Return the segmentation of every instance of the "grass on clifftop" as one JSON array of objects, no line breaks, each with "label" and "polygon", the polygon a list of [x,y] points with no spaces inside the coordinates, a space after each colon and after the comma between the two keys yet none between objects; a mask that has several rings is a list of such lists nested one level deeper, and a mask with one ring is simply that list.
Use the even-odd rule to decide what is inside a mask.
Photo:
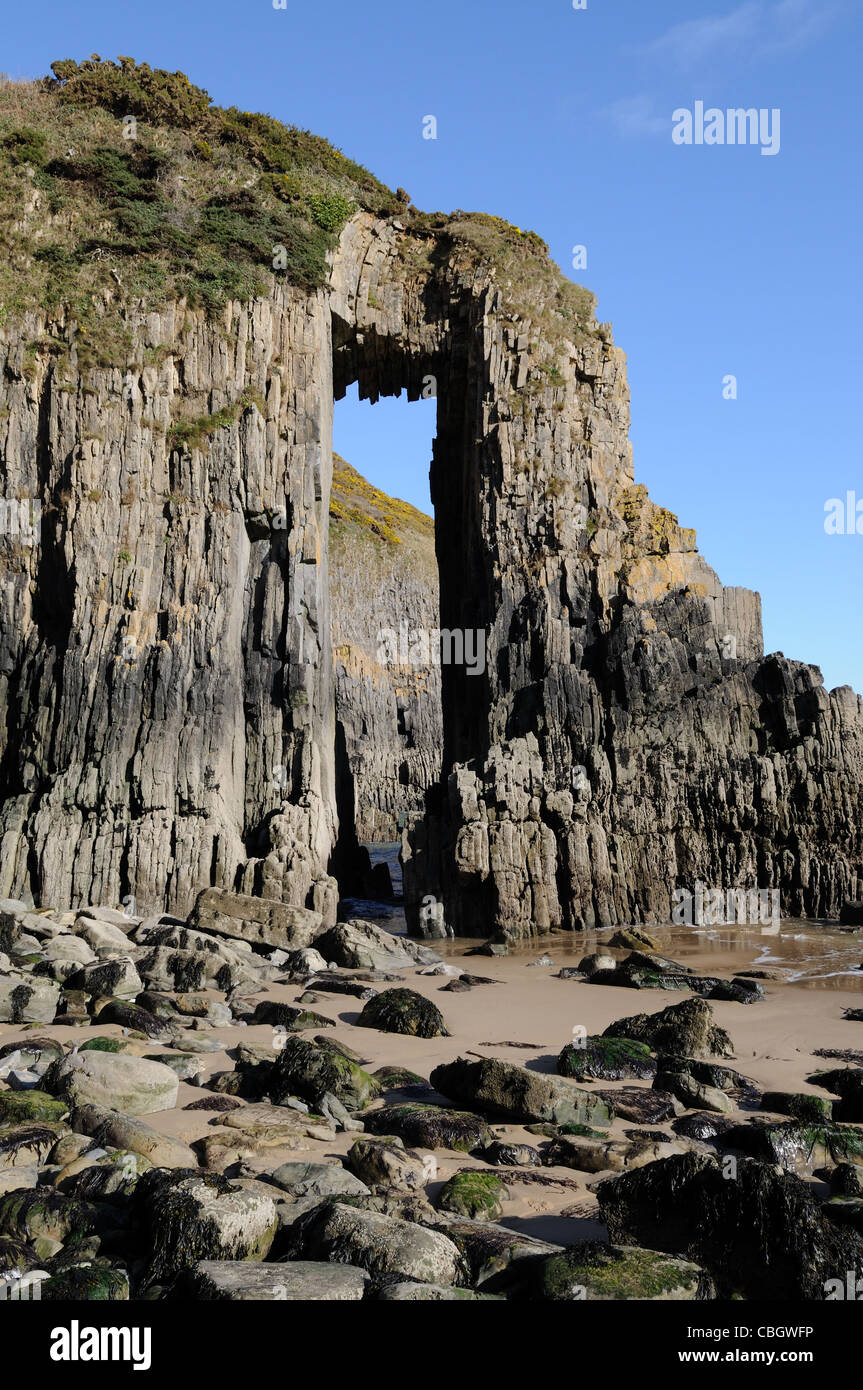
[{"label": "grass on clifftop", "polygon": [[421,214],[402,189],[394,192],[322,138],[264,115],[219,107],[181,72],[170,73],[121,56],[115,63],[93,55],[83,63],[67,60],[52,63],[52,76],[30,83],[0,77],[0,326],[29,310],[70,308],[78,322],[82,366],[122,364],[129,345],[122,310],[135,304],[147,310],[181,298],[215,315],[228,302],[267,293],[275,276],[310,291],[327,283],[327,255],[356,209],[403,220],[402,257],[406,274],[424,274],[449,257],[460,270],[492,265],[513,320],[529,319],[549,337],[574,336],[590,327],[594,296],[562,277],[539,236],[483,213]]}]

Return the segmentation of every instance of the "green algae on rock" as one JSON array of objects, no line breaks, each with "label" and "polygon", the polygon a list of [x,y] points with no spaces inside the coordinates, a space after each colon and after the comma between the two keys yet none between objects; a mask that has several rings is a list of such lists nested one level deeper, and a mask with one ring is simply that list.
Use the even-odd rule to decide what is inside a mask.
[{"label": "green algae on rock", "polygon": [[426,1038],[449,1036],[442,1014],[434,1003],[415,991],[405,988],[386,989],[366,1003],[357,1021],[357,1026],[373,1028],[390,1033],[396,1033]]}]

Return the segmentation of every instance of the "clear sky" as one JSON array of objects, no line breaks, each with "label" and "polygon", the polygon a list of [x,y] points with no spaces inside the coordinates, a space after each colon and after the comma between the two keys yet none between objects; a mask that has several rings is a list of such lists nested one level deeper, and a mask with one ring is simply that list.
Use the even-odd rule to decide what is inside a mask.
[{"label": "clear sky", "polygon": [[[598,317],[610,321],[629,362],[636,478],[698,534],[700,548],[724,582],[758,588],[763,595],[766,647],[821,665],[827,686],[849,683],[863,693],[860,587],[863,535],[825,535],[825,501],[854,490],[863,502],[860,394],[861,368],[861,0],[589,0],[582,10],[567,0],[438,0],[432,5],[395,0],[327,0],[326,4],[165,0],[137,4],[47,0],[35,7],[5,7],[0,68],[19,76],[38,76],[55,58],[127,55],[185,73],[222,104],[264,111],[327,137],[425,210],[486,210],[542,234],[559,264],[598,295]],[[365,408],[348,400],[338,408],[336,447],[381,486],[426,508],[433,407],[396,401]],[[779,153],[763,155],[759,146],[674,144],[671,113],[701,101],[708,107],[780,110]],[[587,246],[587,268],[571,270],[574,245]],[[423,117],[437,118],[437,140],[422,139]],[[723,399],[723,378],[737,377],[737,400]]]}]

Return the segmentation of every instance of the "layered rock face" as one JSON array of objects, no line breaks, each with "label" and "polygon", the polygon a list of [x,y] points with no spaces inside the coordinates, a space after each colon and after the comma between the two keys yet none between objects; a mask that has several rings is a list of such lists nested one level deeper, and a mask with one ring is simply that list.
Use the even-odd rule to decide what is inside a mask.
[{"label": "layered rock face", "polygon": [[[409,929],[521,937],[553,928],[668,918],[675,886],[780,887],[785,913],[835,914],[862,879],[859,805],[863,724],[859,699],[847,687],[827,694],[816,669],[762,653],[758,596],[723,586],[695,550],[694,538],[633,483],[625,361],[585,294],[554,272],[539,241],[489,217],[358,212],[346,220],[325,287],[301,290],[272,275],[268,292],[209,317],[180,301],[157,311],[122,303],[125,366],[84,365],[73,312],[20,315],[0,327],[0,450],[4,496],[41,507],[38,544],[7,528],[0,544],[2,635],[0,639],[0,894],[64,906],[134,897],[138,905],[186,909],[200,887],[230,887],[335,915],[336,887],[329,870],[337,834],[336,684],[358,710],[379,708],[362,643],[333,680],[327,544],[333,402],[356,380],[362,396],[437,394],[438,418],[432,473],[441,626],[483,657],[442,664],[442,771],[403,842]],[[385,701],[419,709],[418,660],[408,658],[404,688],[388,684]],[[346,753],[363,738],[360,724],[343,728]],[[40,221],[39,194],[21,216]],[[394,811],[370,799],[368,818]]]},{"label": "layered rock face", "polygon": [[186,909],[199,888],[212,883],[314,907],[334,921],[337,890],[326,869],[335,834],[334,734],[326,559],[332,402],[329,374],[330,316],[326,298],[275,285],[270,298],[230,307],[219,325],[181,307],[129,318],[129,370],[77,370],[76,322],[31,319],[0,338],[4,496],[38,499],[42,509],[40,544],[10,535],[3,540],[0,788],[0,894],[76,906],[93,898]]},{"label": "layered rock face", "polygon": [[346,813],[361,843],[397,841],[407,819],[423,811],[425,791],[439,778],[442,742],[440,666],[432,661],[410,664],[410,634],[432,630],[439,624],[438,580],[432,519],[371,487],[356,471],[335,455],[330,511],[330,589],[334,657],[337,779],[341,781]]}]

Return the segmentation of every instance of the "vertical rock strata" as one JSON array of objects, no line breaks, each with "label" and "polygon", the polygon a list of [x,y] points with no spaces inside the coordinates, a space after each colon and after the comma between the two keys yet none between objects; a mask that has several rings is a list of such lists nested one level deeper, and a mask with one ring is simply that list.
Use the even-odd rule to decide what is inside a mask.
[{"label": "vertical rock strata", "polygon": [[456,934],[528,934],[620,920],[668,918],[675,885],[781,886],[785,912],[828,915],[858,893],[862,707],[848,687],[827,693],[815,668],[762,653],[758,595],[722,586],[673,516],[653,504],[633,479],[624,356],[537,251],[502,257],[476,252],[494,219],[380,220],[360,211],[345,226],[327,289],[306,293],[275,281],[270,296],[230,306],[217,323],[179,305],[146,315],[128,308],[128,368],[78,370],[75,320],[30,320],[0,327],[0,454],[4,496],[40,500],[41,544],[0,537],[0,740],[0,894],[66,905],[123,899],[185,910],[198,889],[212,883],[316,908],[332,921],[336,898],[329,866],[336,835],[335,720],[327,563],[332,404],[354,380],[370,399],[404,389],[416,399],[434,378],[439,412],[432,471],[441,627],[486,633],[485,671],[444,665],[442,772],[404,838],[409,927],[422,931],[421,899],[432,894]]}]

